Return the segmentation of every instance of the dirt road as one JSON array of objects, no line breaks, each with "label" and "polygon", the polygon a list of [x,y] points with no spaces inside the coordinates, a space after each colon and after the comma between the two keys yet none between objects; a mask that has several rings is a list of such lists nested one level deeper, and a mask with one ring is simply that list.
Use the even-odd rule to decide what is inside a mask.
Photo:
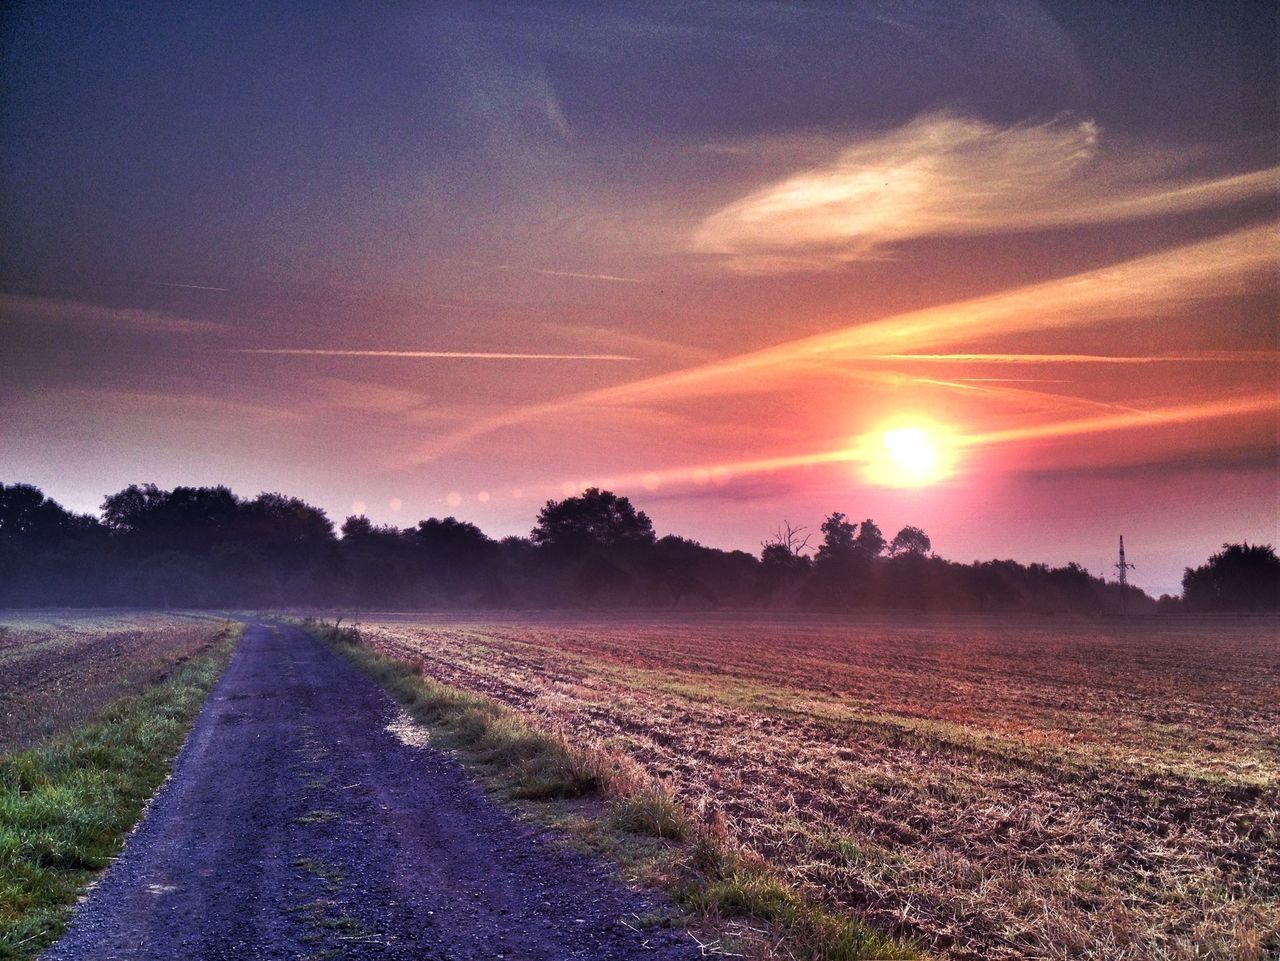
[{"label": "dirt road", "polygon": [[123,853],[81,907],[68,933],[44,955],[51,961],[154,959],[476,959],[672,961],[700,956],[690,941],[674,930],[628,928],[659,905],[610,881],[590,860],[555,845],[486,800],[450,758],[429,748],[410,746],[387,729],[397,714],[395,705],[374,683],[298,628],[253,624],[196,723],[172,775]]}]

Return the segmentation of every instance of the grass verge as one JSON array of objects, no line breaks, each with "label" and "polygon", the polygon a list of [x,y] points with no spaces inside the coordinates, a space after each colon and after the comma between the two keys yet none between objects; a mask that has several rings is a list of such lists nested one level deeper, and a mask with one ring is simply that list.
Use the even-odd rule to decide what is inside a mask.
[{"label": "grass verge", "polygon": [[[599,816],[525,809],[526,813],[575,832],[593,848],[620,861],[627,875],[660,884],[688,914],[687,921],[700,930],[735,936],[738,948],[755,957],[819,961],[919,958],[914,946],[882,935],[849,915],[833,912],[788,884],[765,861],[735,845],[721,816],[713,811],[694,811],[681,803],[668,783],[653,779],[623,753],[573,744],[559,735],[535,728],[514,710],[487,698],[444,685],[422,675],[413,664],[376,653],[361,644],[359,631],[307,620],[303,625],[387,689],[416,721],[430,729],[432,744],[455,751],[462,763],[506,796],[526,803],[598,797],[605,804]],[[633,838],[653,839],[655,843],[632,843]]]},{"label": "grass verge", "polygon": [[27,750],[0,757],[0,960],[33,958],[60,935],[83,888],[118,854],[126,835],[169,772],[172,759],[179,750],[196,715],[230,657],[242,629],[236,626],[225,629],[209,649],[185,663],[167,678],[141,693],[116,699],[87,724]]}]

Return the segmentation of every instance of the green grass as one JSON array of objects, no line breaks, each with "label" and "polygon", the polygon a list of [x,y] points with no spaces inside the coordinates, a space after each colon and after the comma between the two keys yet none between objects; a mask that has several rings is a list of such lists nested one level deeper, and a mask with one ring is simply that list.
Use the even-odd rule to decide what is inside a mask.
[{"label": "green grass", "polygon": [[[492,700],[444,685],[421,675],[412,664],[378,654],[361,645],[358,630],[307,621],[303,625],[385,687],[415,720],[428,728],[433,745],[454,751],[465,766],[482,776],[497,792],[524,804],[524,813],[578,834],[588,848],[619,860],[628,875],[660,884],[689,915],[687,920],[702,927],[740,920],[766,925],[782,949],[780,956],[802,961],[852,961],[922,957],[913,946],[880,934],[850,915],[833,913],[787,884],[766,862],[739,849],[729,837],[720,818],[699,815],[682,805],[667,782],[654,780],[620,754],[579,746],[532,726],[514,710]],[[574,810],[561,813],[529,803],[593,797],[604,802],[597,817]]]},{"label": "green grass", "polygon": [[145,691],[113,701],[89,723],[28,750],[0,757],[0,960],[32,958],[61,934],[80,891],[118,854],[125,837],[165,777],[197,713],[226,664],[242,629],[229,627],[210,651],[184,664],[174,674]]}]

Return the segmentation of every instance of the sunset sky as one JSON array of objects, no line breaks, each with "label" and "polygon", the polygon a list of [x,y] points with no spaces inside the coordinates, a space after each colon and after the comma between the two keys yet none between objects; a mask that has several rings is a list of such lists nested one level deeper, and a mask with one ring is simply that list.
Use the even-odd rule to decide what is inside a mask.
[{"label": "sunset sky", "polygon": [[338,522],[353,510],[396,525],[453,513],[497,536],[527,532],[542,501],[597,484],[627,494],[666,532],[753,552],[783,519],[815,528],[830,511],[923,527],[949,559],[1076,560],[1108,576],[1121,532],[1144,589],[1176,593],[1181,572],[1227,540],[1279,542],[1277,21],[1274,3],[1069,3],[317,4],[6,4],[0,18],[4,62],[0,108],[0,480],[30,482],[79,511],[129,483],[228,484],[243,495],[277,489],[319,504]]}]

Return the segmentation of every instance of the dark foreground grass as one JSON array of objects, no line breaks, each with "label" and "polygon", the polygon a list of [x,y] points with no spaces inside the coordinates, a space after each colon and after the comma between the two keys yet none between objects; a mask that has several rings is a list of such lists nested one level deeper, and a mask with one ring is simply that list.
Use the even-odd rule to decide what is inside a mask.
[{"label": "dark foreground grass", "polygon": [[169,772],[170,766],[203,702],[225,666],[242,631],[239,626],[226,628],[213,646],[146,691],[114,701],[86,725],[30,749],[0,758],[0,960],[32,958],[61,934],[80,891],[118,854],[126,835]]},{"label": "dark foreground grass", "polygon": [[[822,961],[919,958],[916,948],[880,934],[851,916],[830,911],[790,886],[762,860],[735,846],[717,815],[687,810],[664,782],[654,780],[621,753],[573,744],[553,733],[534,728],[511,709],[491,699],[446,686],[422,675],[413,664],[378,654],[361,645],[357,630],[308,621],[305,626],[387,689],[416,721],[428,728],[433,744],[454,751],[462,763],[502,794],[524,803],[524,812],[577,833],[593,848],[618,859],[627,874],[660,884],[687,913],[686,921],[694,928],[739,939],[737,947],[754,957]],[[605,802],[598,815],[532,805],[574,798],[596,798]],[[635,838],[653,839],[653,843],[632,843]]]}]

